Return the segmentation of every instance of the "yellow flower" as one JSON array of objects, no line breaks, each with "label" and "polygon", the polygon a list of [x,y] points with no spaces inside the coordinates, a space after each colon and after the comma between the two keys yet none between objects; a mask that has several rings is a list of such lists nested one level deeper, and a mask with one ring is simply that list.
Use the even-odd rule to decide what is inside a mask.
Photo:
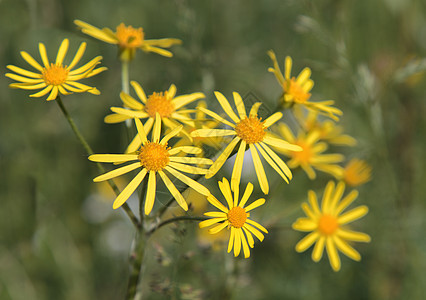
[{"label": "yellow flower", "polygon": [[330,144],[346,146],[352,146],[356,145],[357,141],[352,137],[343,133],[343,127],[338,125],[334,122],[330,120],[325,120],[321,122],[318,118],[318,112],[310,110],[306,117],[303,113],[301,109],[295,109],[294,112],[296,118],[305,131],[312,131],[317,130],[320,134],[320,139],[326,141]]},{"label": "yellow flower", "polygon": [[372,169],[370,165],[369,165],[363,160],[355,158],[350,160],[348,164],[344,167],[341,178],[347,185],[354,187],[361,185],[371,180],[371,173]]},{"label": "yellow flower", "polygon": [[244,207],[253,191],[253,185],[249,182],[239,204],[239,187],[234,188],[234,198],[232,195],[231,189],[228,181],[224,177],[221,183],[219,180],[219,187],[227,202],[229,209],[227,208],[212,195],[210,194],[206,199],[222,212],[208,212],[203,215],[213,218],[199,223],[199,227],[202,228],[210,226],[219,223],[220,224],[208,230],[210,234],[215,234],[226,228],[231,229],[228,247],[228,254],[233,248],[235,257],[239,255],[242,247],[245,259],[250,256],[250,252],[249,247],[254,248],[254,242],[253,235],[263,242],[264,236],[261,232],[268,233],[268,231],[260,224],[250,219],[250,211],[264,204],[266,200],[262,198],[255,201],[246,207]]},{"label": "yellow flower", "polygon": [[64,39],[60,46],[54,63],[49,62],[45,46],[43,43],[39,43],[39,52],[44,66],[40,65],[31,55],[24,51],[21,51],[21,55],[25,61],[38,71],[38,73],[32,72],[13,65],[8,65],[7,68],[17,74],[9,73],[4,75],[19,82],[10,84],[10,88],[18,88],[28,90],[32,90],[43,89],[35,94],[30,95],[30,97],[41,97],[50,92],[47,101],[56,100],[58,93],[65,95],[75,92],[88,92],[92,94],[99,95],[100,93],[96,88],[85,85],[76,81],[91,77],[105,71],[106,67],[95,68],[100,62],[102,58],[101,56],[96,57],[86,64],[76,69],[73,69],[81,59],[84,53],[86,47],[86,43],[81,44],[74,58],[68,66],[64,65],[63,62],[68,49],[69,43],[68,39]]},{"label": "yellow flower", "polygon": [[209,190],[199,183],[181,173],[182,172],[194,174],[205,174],[208,170],[188,165],[189,164],[203,164],[207,165],[212,164],[211,159],[190,157],[180,157],[175,156],[181,152],[192,154],[196,154],[201,151],[199,148],[187,146],[170,148],[167,143],[173,137],[182,129],[182,125],[177,127],[160,140],[161,126],[161,122],[159,114],[157,113],[153,131],[152,140],[148,141],[142,124],[139,119],[135,119],[138,134],[138,138],[142,141],[142,145],[136,154],[97,154],[89,156],[89,160],[96,162],[117,162],[121,163],[125,162],[136,161],[129,165],[124,166],[94,178],[94,182],[98,182],[108,180],[140,168],[139,172],[120,194],[118,195],[113,204],[114,209],[119,208],[131,195],[136,189],[145,177],[148,172],[149,174],[145,204],[145,214],[149,214],[153,207],[156,191],[156,174],[158,173],[166,186],[178,203],[184,210],[188,209],[186,201],[164,171],[166,171],[201,194],[206,196],[210,194]]},{"label": "yellow flower", "polygon": [[267,52],[273,62],[274,68],[268,68],[268,71],[273,73],[281,86],[282,86],[284,92],[283,99],[283,104],[284,106],[297,104],[302,105],[311,110],[317,111],[328,116],[334,120],[338,120],[338,115],[342,115],[342,111],[332,106],[335,102],[332,100],[317,102],[310,102],[311,93],[310,92],[314,85],[313,79],[310,79],[311,72],[310,68],[306,67],[304,68],[297,78],[291,76],[292,60],[288,55],[285,60],[285,76],[282,74],[274,52],[271,50]]},{"label": "yellow flower", "polygon": [[147,52],[154,52],[163,56],[170,57],[174,55],[170,52],[161,48],[168,48],[174,45],[183,43],[181,40],[172,38],[159,39],[145,40],[145,35],[142,28],[134,28],[131,26],[126,26],[122,23],[117,27],[115,32],[108,28],[99,29],[85,22],[79,20],[75,20],[74,23],[81,29],[83,33],[110,44],[115,44],[119,46],[120,55],[120,59],[126,61],[132,60],[135,54],[137,48]]},{"label": "yellow flower", "polygon": [[328,173],[336,177],[341,173],[341,167],[335,164],[340,162],[345,158],[340,154],[322,154],[328,147],[325,142],[318,142],[320,138],[320,132],[316,130],[307,133],[299,132],[297,139],[286,124],[280,122],[279,127],[280,135],[291,143],[298,145],[302,148],[302,151],[296,152],[281,149],[277,148],[277,151],[291,158],[287,163],[289,167],[293,169],[300,166],[306,173],[310,179],[316,179],[316,174],[313,168]]},{"label": "yellow flower", "polygon": [[[126,108],[115,107],[111,107],[111,110],[116,113],[105,117],[105,123],[118,123],[132,118],[147,119],[144,125],[146,135],[151,131],[157,112],[160,116],[161,120],[165,126],[172,130],[182,123],[190,126],[195,127],[194,121],[186,115],[189,112],[194,112],[194,110],[189,110],[181,109],[187,104],[205,97],[203,93],[192,93],[192,94],[176,96],[176,87],[173,83],[168,90],[163,92],[155,92],[148,97],[140,85],[135,80],[130,82],[140,100],[140,102],[125,92],[120,92],[120,97]],[[136,151],[142,145],[137,134],[128,147],[125,153],[131,153]],[[189,133],[182,129],[181,133],[185,135],[190,139]]]},{"label": "yellow flower", "polygon": [[210,168],[205,178],[210,178],[216,174],[226,161],[236,146],[240,142],[232,174],[231,183],[232,191],[239,187],[245,151],[247,146],[249,147],[252,155],[255,169],[262,191],[266,194],[270,191],[267,179],[258,151],[260,152],[263,157],[287,183],[292,177],[291,171],[281,159],[268,145],[284,150],[291,151],[300,151],[301,147],[289,143],[281,139],[275,137],[266,130],[282,117],[282,113],[278,112],[269,117],[264,122],[257,115],[258,110],[261,103],[259,102],[253,105],[248,116],[241,96],[236,92],[233,93],[234,100],[239,116],[239,118],[232,109],[227,99],[220,92],[215,92],[216,97],[223,109],[233,122],[228,121],[212,111],[203,108],[199,108],[204,112],[218,121],[231,127],[231,129],[200,129],[192,132],[190,136],[198,137],[234,136],[233,140],[224,149]]},{"label": "yellow flower", "polygon": [[364,233],[353,231],[347,228],[346,224],[354,221],[362,217],[368,213],[368,208],[363,205],[341,214],[357,197],[358,193],[355,189],[340,201],[345,189],[345,183],[339,182],[336,187],[332,180],[326,185],[320,209],[316,195],[313,191],[309,191],[308,197],[310,206],[306,203],[301,204],[307,218],[298,218],[292,226],[294,230],[306,232],[311,232],[296,244],[295,248],[297,252],[303,252],[315,243],[312,255],[313,261],[317,262],[321,259],[325,245],[331,266],[334,271],[339,271],[341,266],[338,250],[350,258],[356,261],[360,261],[361,257],[359,253],[349,245],[347,241],[354,242],[370,242],[370,236]]}]

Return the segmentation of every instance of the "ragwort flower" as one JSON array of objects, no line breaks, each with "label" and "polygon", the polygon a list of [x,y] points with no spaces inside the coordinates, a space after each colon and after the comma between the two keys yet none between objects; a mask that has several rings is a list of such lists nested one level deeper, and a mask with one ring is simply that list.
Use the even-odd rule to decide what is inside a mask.
[{"label": "ragwort flower", "polygon": [[311,131],[307,133],[300,132],[296,138],[287,125],[283,123],[279,123],[279,129],[281,136],[290,142],[301,147],[303,151],[296,152],[278,148],[277,151],[291,158],[287,163],[289,167],[293,169],[300,166],[306,173],[310,179],[315,179],[316,177],[315,169],[325,172],[337,177],[341,174],[341,167],[336,164],[344,160],[344,156],[340,154],[323,154],[323,152],[327,150],[328,146],[325,142],[319,142],[320,138],[320,132],[316,130]]},{"label": "ragwort flower", "polygon": [[372,170],[371,166],[364,161],[356,158],[349,160],[346,166],[342,169],[342,173],[340,177],[347,185],[354,187],[361,185],[371,180],[371,174]]},{"label": "ragwort flower", "polygon": [[210,194],[209,190],[204,186],[183,174],[181,172],[196,174],[205,174],[207,170],[187,164],[202,164],[207,165],[212,164],[211,159],[191,157],[180,157],[176,155],[182,152],[189,154],[196,154],[201,151],[199,148],[187,146],[170,148],[167,143],[173,137],[182,129],[182,125],[177,127],[160,140],[161,126],[161,121],[157,112],[151,141],[148,141],[142,124],[139,119],[135,119],[139,139],[141,140],[142,145],[137,153],[133,154],[97,154],[89,156],[89,160],[97,162],[117,162],[121,163],[125,162],[136,161],[129,165],[124,166],[94,178],[94,182],[105,181],[132,171],[136,169],[140,169],[139,173],[133,179],[116,198],[113,204],[114,209],[119,208],[131,195],[136,189],[148,173],[149,174],[145,204],[145,214],[149,215],[154,204],[156,189],[156,176],[157,172],[166,186],[178,203],[184,210],[188,210],[188,205],[183,197],[164,171],[166,171],[201,194],[206,196]]},{"label": "ragwort flower", "polygon": [[163,56],[172,57],[173,53],[161,48],[168,48],[174,45],[183,43],[181,40],[172,38],[158,39],[146,40],[145,35],[142,28],[134,28],[131,26],[127,26],[122,23],[117,27],[115,32],[108,28],[100,29],[80,20],[75,20],[74,23],[81,29],[83,33],[110,44],[115,44],[119,46],[120,58],[121,60],[128,61],[132,60],[137,49],[147,52],[154,52]]},{"label": "ragwort flower", "polygon": [[338,250],[350,258],[356,261],[360,261],[361,255],[346,241],[355,242],[370,242],[371,238],[367,234],[351,230],[346,227],[347,224],[361,218],[368,213],[368,209],[365,205],[357,207],[347,212],[341,213],[358,197],[358,192],[354,190],[341,200],[345,187],[344,182],[339,182],[336,187],[334,182],[330,181],[326,186],[322,200],[321,207],[319,207],[316,195],[313,191],[309,191],[309,203],[303,203],[302,207],[307,217],[297,219],[292,226],[294,230],[306,232],[311,232],[296,244],[295,248],[297,252],[303,252],[315,243],[312,255],[313,261],[317,262],[321,259],[325,245],[331,266],[334,271],[339,271],[341,266]]},{"label": "ragwort flower", "polygon": [[28,90],[34,90],[43,89],[35,94],[30,95],[30,97],[42,97],[50,92],[46,101],[55,100],[59,94],[67,95],[74,92],[80,93],[83,92],[88,92],[99,96],[100,92],[96,88],[88,86],[78,82],[79,80],[91,77],[105,71],[106,67],[95,68],[100,62],[102,58],[101,56],[96,57],[84,65],[76,69],[73,69],[81,59],[84,53],[86,47],[86,43],[82,43],[77,51],[76,55],[68,66],[63,64],[64,59],[68,50],[69,44],[68,39],[64,39],[59,48],[56,58],[55,63],[50,63],[47,54],[45,45],[39,42],[39,52],[43,63],[42,67],[31,55],[24,51],[19,52],[25,61],[38,71],[38,73],[32,72],[13,65],[8,65],[7,68],[17,74],[9,73],[4,75],[19,82],[10,84],[10,88],[16,88]]},{"label": "ragwort flower", "polygon": [[[182,123],[194,127],[194,121],[185,114],[195,111],[182,109],[185,105],[205,97],[204,94],[199,92],[186,95],[176,96],[176,87],[173,83],[166,92],[155,92],[147,97],[142,87],[135,81],[130,82],[140,100],[140,102],[125,92],[120,92],[120,97],[126,108],[114,107],[110,109],[115,113],[105,117],[105,123],[115,123],[122,122],[128,119],[134,118],[147,119],[144,125],[146,135],[151,131],[157,112],[165,126],[172,130]],[[141,144],[137,134],[128,147],[125,153],[131,153],[137,150]],[[190,139],[189,133],[182,129],[181,133],[185,135]]]},{"label": "ragwort flower", "polygon": [[254,242],[253,235],[257,237],[261,242],[265,238],[261,231],[268,234],[268,231],[260,224],[250,219],[250,211],[264,204],[266,200],[262,198],[257,200],[245,207],[246,204],[253,190],[253,185],[249,182],[239,204],[239,186],[234,189],[234,196],[233,198],[229,182],[224,177],[221,183],[219,180],[219,188],[224,196],[229,208],[227,208],[212,195],[210,194],[206,199],[222,212],[208,212],[204,215],[213,218],[199,223],[199,227],[202,228],[221,223],[208,230],[210,234],[215,234],[226,228],[231,230],[228,245],[228,253],[234,248],[234,256],[237,257],[240,253],[242,247],[245,259],[250,256],[250,248],[254,248]]},{"label": "ragwort flower", "polygon": [[292,60],[288,55],[285,60],[285,76],[282,74],[274,52],[271,49],[268,54],[273,62],[274,68],[268,68],[268,71],[273,73],[281,86],[282,86],[284,92],[283,99],[283,104],[284,106],[297,104],[305,106],[307,109],[314,110],[326,115],[335,120],[338,120],[338,115],[342,115],[342,111],[332,106],[335,102],[331,100],[317,102],[313,102],[309,101],[311,94],[310,92],[313,87],[314,83],[312,79],[310,79],[311,72],[310,68],[306,67],[304,68],[297,78],[293,77],[290,77],[292,65]]},{"label": "ragwort flower", "polygon": [[216,174],[240,142],[233,170],[231,180],[231,187],[233,191],[239,186],[240,182],[245,151],[248,146],[252,155],[255,169],[262,191],[267,195],[269,191],[269,185],[258,151],[260,152],[263,157],[286,182],[292,179],[291,171],[281,159],[268,145],[287,151],[302,151],[301,147],[287,142],[285,140],[275,137],[266,130],[282,117],[282,113],[278,112],[272,115],[263,121],[256,115],[261,104],[259,101],[253,105],[248,116],[241,96],[236,92],[233,93],[234,100],[239,116],[235,114],[228,101],[221,93],[215,92],[216,97],[223,109],[233,122],[231,122],[221,117],[217,114],[207,109],[198,108],[218,121],[231,127],[231,129],[199,129],[192,132],[190,136],[197,137],[207,137],[234,136],[233,140],[227,145],[210,168],[205,178],[210,178]]}]

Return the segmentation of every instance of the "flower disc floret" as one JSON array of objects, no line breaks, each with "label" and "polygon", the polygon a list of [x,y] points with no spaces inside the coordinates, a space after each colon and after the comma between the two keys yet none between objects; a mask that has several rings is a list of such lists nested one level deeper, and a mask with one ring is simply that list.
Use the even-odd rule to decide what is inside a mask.
[{"label": "flower disc floret", "polygon": [[46,68],[43,68],[42,73],[42,77],[46,84],[51,85],[57,86],[62,84],[66,81],[68,76],[69,70],[65,67],[60,64],[55,64],[51,63],[50,67]]},{"label": "flower disc floret", "polygon": [[238,228],[242,228],[245,223],[247,219],[247,213],[246,213],[244,208],[237,206],[236,206],[229,211],[227,215],[228,219],[228,220],[233,227]]},{"label": "flower disc floret", "polygon": [[169,154],[168,150],[167,145],[162,145],[158,143],[154,142],[147,142],[147,144],[141,146],[138,156],[142,166],[143,166],[149,171],[153,171],[157,172],[165,168],[169,162]]},{"label": "flower disc floret", "polygon": [[252,116],[241,120],[235,127],[236,134],[243,140],[248,144],[257,143],[263,141],[266,133],[265,130],[264,122],[260,121],[262,120],[256,116]]},{"label": "flower disc floret", "polygon": [[159,113],[162,118],[169,117],[171,116],[175,109],[174,105],[171,100],[170,100],[168,95],[168,91],[158,93],[154,92],[153,94],[148,97],[145,109],[149,116],[154,118],[157,112]]},{"label": "flower disc floret", "polygon": [[312,151],[311,146],[306,143],[305,143],[302,141],[296,141],[295,144],[301,147],[304,150],[297,152],[292,152],[291,154],[295,160],[299,161],[301,163],[305,164],[309,164],[311,160],[313,155]]},{"label": "flower disc floret", "polygon": [[322,234],[327,235],[331,235],[335,233],[338,228],[339,227],[337,218],[327,214],[325,214],[321,216],[318,222],[318,229]]},{"label": "flower disc floret", "polygon": [[131,26],[125,26],[122,22],[116,29],[116,36],[118,40],[120,47],[125,48],[137,48],[141,46],[142,46],[144,39],[144,33],[142,28],[134,28]]}]

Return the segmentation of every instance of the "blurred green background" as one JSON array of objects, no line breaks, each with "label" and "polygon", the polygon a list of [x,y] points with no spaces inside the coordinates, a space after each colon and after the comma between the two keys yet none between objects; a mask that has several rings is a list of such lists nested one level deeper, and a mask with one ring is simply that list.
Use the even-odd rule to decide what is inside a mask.
[{"label": "blurred green background", "polygon": [[[342,256],[342,270],[334,274],[325,256],[317,265],[310,258],[310,250],[298,255],[293,247],[303,235],[290,229],[291,222],[302,215],[300,203],[306,200],[308,188],[320,193],[329,177],[322,174],[314,183],[302,172],[296,172],[291,185],[284,185],[274,174],[266,205],[253,213],[253,218],[271,229],[263,243],[257,243],[250,259],[235,258],[223,250],[207,247],[195,237],[198,233],[196,223],[182,223],[162,228],[151,238],[145,257],[143,293],[144,299],[384,299],[426,299],[426,240],[425,236],[426,194],[426,117],[425,77],[426,61],[426,2],[419,0],[386,0],[364,1],[325,0],[311,1],[195,1],[41,0],[0,0],[0,65],[5,74],[8,63],[30,69],[18,52],[24,49],[38,59],[37,42],[45,42],[50,59],[54,58],[62,39],[70,38],[70,51],[66,59],[71,59],[82,41],[88,41],[84,62],[100,54],[109,70],[85,82],[98,87],[102,95],[83,94],[67,96],[64,101],[75,121],[97,153],[120,153],[128,143],[124,125],[108,125],[102,122],[111,105],[119,105],[120,71],[116,48],[83,35],[73,24],[73,19],[80,19],[96,26],[115,28],[120,22],[143,27],[147,38],[173,37],[182,39],[184,45],[172,48],[175,56],[171,59],[152,54],[138,53],[130,68],[130,78],[139,81],[147,92],[167,89],[172,82],[177,85],[179,94],[203,91],[211,108],[217,106],[212,92],[217,89],[230,97],[232,90],[264,101],[266,107],[274,107],[281,91],[274,77],[267,70],[271,63],[265,52],[274,48],[282,67],[285,55],[293,56],[295,76],[304,66],[312,67],[314,84],[313,100],[334,99],[344,113],[341,122],[346,132],[359,140],[355,148],[338,148],[350,158],[356,156],[367,160],[373,166],[373,180],[359,188],[360,194],[357,204],[367,204],[370,214],[355,223],[355,229],[371,234],[372,243],[355,245],[363,260],[358,263]],[[0,299],[122,299],[127,285],[129,251],[134,234],[132,226],[121,210],[113,211],[111,205],[113,199],[107,186],[95,185],[91,179],[99,174],[74,136],[56,103],[28,97],[28,91],[8,89],[10,79],[0,76]],[[159,195],[157,207],[168,198]]]}]

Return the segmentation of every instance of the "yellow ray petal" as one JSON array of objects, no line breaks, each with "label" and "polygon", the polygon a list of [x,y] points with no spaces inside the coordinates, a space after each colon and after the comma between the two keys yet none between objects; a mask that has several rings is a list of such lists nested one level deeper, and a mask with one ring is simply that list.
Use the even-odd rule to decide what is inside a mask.
[{"label": "yellow ray petal", "polygon": [[46,100],[48,101],[55,100],[57,98],[58,92],[58,86],[53,86],[52,90],[51,90],[50,94]]},{"label": "yellow ray petal", "polygon": [[131,164],[111,171],[96,177],[96,178],[93,179],[94,182],[99,182],[107,180],[120,176],[129,172],[135,169],[142,167],[139,161],[135,163]]},{"label": "yellow ray petal", "polygon": [[341,266],[340,259],[335,245],[332,238],[331,237],[327,237],[329,238],[326,238],[326,247],[327,253],[330,263],[331,266],[334,271],[339,271]]},{"label": "yellow ray petal", "polygon": [[28,76],[26,77],[41,79],[42,77],[42,75],[37,73],[31,72],[16,66],[12,65],[7,65],[6,67],[10,70],[23,76]]},{"label": "yellow ray petal", "polygon": [[199,110],[212,117],[218,121],[229,126],[234,128],[235,126],[236,125],[223,118],[217,114],[207,109],[202,107],[198,107]]},{"label": "yellow ray petal", "polygon": [[211,194],[207,196],[207,200],[213,205],[217,208],[224,212],[224,213],[228,213],[230,211],[221,203]]},{"label": "yellow ray petal", "polygon": [[211,234],[215,234],[219,232],[229,225],[225,222],[225,223],[220,224],[210,229],[209,228],[209,233]]},{"label": "yellow ray petal", "polygon": [[240,119],[243,119],[247,117],[245,108],[244,103],[239,93],[235,92],[233,92],[233,96],[235,105],[237,109],[237,111],[239,115]]},{"label": "yellow ray petal", "polygon": [[371,241],[371,237],[367,234],[360,232],[343,229],[342,230],[341,228],[336,231],[336,235],[346,240],[358,242],[369,242]]},{"label": "yellow ray petal", "polygon": [[164,145],[167,144],[168,141],[179,133],[183,128],[183,126],[181,125],[177,127],[173,129],[173,130],[163,137],[160,143],[160,144]]},{"label": "yellow ray petal", "polygon": [[216,218],[203,221],[199,223],[199,227],[202,228],[208,227],[219,222],[221,222],[227,219],[225,218],[227,217],[222,217],[224,218]]},{"label": "yellow ray petal", "polygon": [[132,81],[130,82],[136,93],[140,100],[146,105],[147,99],[146,95],[143,89],[139,83],[135,81]]},{"label": "yellow ray petal", "polygon": [[84,43],[81,43],[73,59],[69,65],[68,65],[67,69],[70,70],[79,62],[83,55],[85,51],[86,47],[86,42],[82,42]]},{"label": "yellow ray petal", "polygon": [[358,251],[357,251],[347,243],[337,236],[333,236],[333,240],[338,249],[339,250],[344,254],[350,258],[356,261],[360,261],[361,260],[361,256]]},{"label": "yellow ray petal", "polygon": [[236,257],[240,254],[241,248],[241,230],[238,228],[235,229],[234,240],[234,256]]},{"label": "yellow ray petal", "polygon": [[204,175],[206,174],[208,170],[206,169],[201,168],[178,163],[174,162],[169,162],[169,164],[168,165],[178,170],[179,171],[192,174],[199,174]]},{"label": "yellow ray petal", "polygon": [[250,256],[250,252],[248,244],[243,231],[240,227],[239,232],[240,230],[240,236],[243,249],[244,257],[247,258]]},{"label": "yellow ray petal", "polygon": [[169,161],[176,162],[177,162],[189,164],[205,164],[210,165],[213,163],[212,160],[206,158],[192,157],[178,157],[172,156],[168,158],[171,160]]},{"label": "yellow ray petal", "polygon": [[181,207],[186,211],[188,210],[188,206],[184,198],[164,172],[160,170],[161,171],[158,171],[164,183],[172,195]]},{"label": "yellow ray petal", "polygon": [[252,193],[253,189],[253,184],[251,184],[250,181],[247,185],[243,195],[240,202],[238,206],[244,208],[244,206]]},{"label": "yellow ray petal", "polygon": [[191,132],[191,136],[194,137],[210,137],[227,136],[236,135],[236,134],[235,130],[219,129],[212,129],[209,128],[205,129],[198,129]]},{"label": "yellow ray petal", "polygon": [[206,176],[207,180],[208,179],[214,176],[219,170],[227,160],[238,142],[240,141],[240,137],[235,137],[227,146],[221,153],[216,160],[212,165],[209,170],[209,171]]},{"label": "yellow ray petal", "polygon": [[39,48],[39,52],[43,63],[45,68],[49,68],[50,66],[50,65],[47,54],[45,46],[43,43],[40,43],[38,44]]},{"label": "yellow ray petal", "polygon": [[257,176],[261,189],[263,193],[268,194],[269,192],[269,187],[265,171],[264,170],[263,166],[258,153],[254,145],[253,144],[249,144],[250,149]]},{"label": "yellow ray petal", "polygon": [[24,60],[36,69],[40,71],[41,73],[43,70],[43,68],[31,55],[24,51],[21,51],[20,53]]},{"label": "yellow ray petal", "polygon": [[91,155],[87,158],[91,161],[96,162],[124,162],[134,160],[138,160],[138,155],[132,154],[93,154],[95,155]]},{"label": "yellow ray petal", "polygon": [[215,91],[214,93],[217,99],[225,112],[235,123],[239,123],[240,121],[240,120],[232,109],[228,101],[225,97],[224,95],[219,92]]},{"label": "yellow ray petal", "polygon": [[247,218],[246,223],[250,223],[250,224],[255,226],[262,231],[266,233],[268,233],[267,229],[260,224],[250,219],[248,219]]},{"label": "yellow ray petal", "polygon": [[193,94],[185,95],[178,96],[174,98],[173,98],[171,102],[172,102],[176,110],[194,101],[198,100],[202,98],[205,98],[205,95],[202,93],[191,93]]},{"label": "yellow ray petal", "polygon": [[227,252],[230,253],[233,247],[235,237],[235,233],[236,229],[233,227],[231,227],[231,231],[229,239],[228,247]]},{"label": "yellow ray petal", "polygon": [[258,110],[262,103],[263,102],[256,102],[256,104],[255,102],[251,108],[249,115],[249,117],[253,117],[257,116]]},{"label": "yellow ray petal", "polygon": [[104,122],[110,124],[119,123],[129,119],[131,119],[131,117],[119,114],[112,114],[105,116],[104,121]]},{"label": "yellow ray petal", "polygon": [[231,187],[232,191],[235,191],[239,189],[243,165],[244,158],[244,154],[246,150],[246,141],[242,140],[239,147],[233,169],[231,177]]},{"label": "yellow ray petal", "polygon": [[274,124],[275,123],[280,119],[281,119],[283,115],[281,112],[277,112],[275,113],[266,119],[263,125],[267,128]]},{"label": "yellow ray petal", "polygon": [[219,187],[221,191],[224,196],[229,208],[231,209],[234,207],[232,194],[229,182],[226,178],[223,178],[223,180],[218,182]]},{"label": "yellow ray petal", "polygon": [[[126,106],[134,110],[138,110],[140,111],[144,109],[144,108],[143,104],[139,102],[128,94],[122,91],[120,94],[120,98],[124,104]],[[148,117],[148,115],[146,112],[146,117]]]},{"label": "yellow ray petal", "polygon": [[210,191],[205,187],[204,186],[183,174],[168,166],[166,166],[165,169],[178,179],[192,188],[199,193],[207,197],[210,193]]},{"label": "yellow ray petal", "polygon": [[58,65],[62,65],[64,58],[68,50],[69,45],[69,41],[68,39],[64,39],[61,44],[57,54],[56,61],[55,63]]},{"label": "yellow ray petal", "polygon": [[352,203],[358,196],[359,192],[356,190],[352,190],[340,203],[335,210],[334,214],[338,215]]},{"label": "yellow ray petal", "polygon": [[136,189],[142,181],[147,173],[147,169],[144,169],[139,172],[125,188],[122,192],[118,195],[113,204],[113,209],[116,209],[122,206]]},{"label": "yellow ray petal", "polygon": [[36,79],[29,78],[18,75],[11,73],[6,73],[5,76],[17,81],[19,81],[22,83],[35,84],[43,82],[44,80],[40,78]]},{"label": "yellow ray petal", "polygon": [[150,171],[148,180],[147,191],[144,210],[145,210],[145,215],[148,215],[151,211],[153,207],[155,199],[156,191],[156,172],[154,171]]},{"label": "yellow ray petal", "polygon": [[316,232],[312,232],[304,237],[304,238],[297,243],[295,247],[295,250],[300,253],[305,251],[314,244],[314,242],[318,240],[319,236],[320,235]]},{"label": "yellow ray petal", "polygon": [[338,223],[341,224],[346,224],[354,221],[365,216],[368,212],[368,207],[364,205],[362,205],[347,212],[338,217]]},{"label": "yellow ray petal", "polygon": [[286,183],[290,183],[289,182],[287,178],[282,171],[272,159],[266,152],[259,144],[256,144],[256,148],[258,149],[262,156],[275,171],[283,178]]},{"label": "yellow ray petal", "polygon": [[[324,236],[320,236],[315,245],[311,255],[312,259],[314,262],[318,262],[322,257],[324,249],[325,243],[326,238]],[[316,231],[315,233],[317,233]]]},{"label": "yellow ray petal", "polygon": [[182,146],[178,147],[174,147],[173,149],[169,150],[169,155],[174,155],[180,153],[178,152],[183,152],[189,154],[201,154],[202,152],[202,150],[201,149],[197,147],[187,146]]},{"label": "yellow ray petal", "polygon": [[296,152],[304,150],[303,149],[303,148],[295,144],[292,144],[282,139],[276,138],[269,134],[267,134],[263,140],[263,142],[268,144],[269,145],[276,147],[283,150],[296,151]]},{"label": "yellow ray petal", "polygon": [[248,212],[251,210],[252,210],[264,204],[265,203],[265,199],[263,198],[261,198],[257,200],[252,203],[245,208],[245,211]]},{"label": "yellow ray petal", "polygon": [[256,236],[257,239],[259,239],[259,241],[263,241],[264,240],[264,236],[259,230],[254,227],[250,225],[247,222],[242,226],[246,229],[251,233]]},{"label": "yellow ray petal", "polygon": [[34,94],[30,95],[30,97],[41,97],[45,95],[52,90],[53,86],[51,85],[48,86],[42,90]]},{"label": "yellow ray petal", "polygon": [[243,226],[242,228],[247,238],[248,243],[251,248],[255,247],[254,246],[254,240],[252,235],[253,234],[249,232],[251,231],[249,231]]}]

